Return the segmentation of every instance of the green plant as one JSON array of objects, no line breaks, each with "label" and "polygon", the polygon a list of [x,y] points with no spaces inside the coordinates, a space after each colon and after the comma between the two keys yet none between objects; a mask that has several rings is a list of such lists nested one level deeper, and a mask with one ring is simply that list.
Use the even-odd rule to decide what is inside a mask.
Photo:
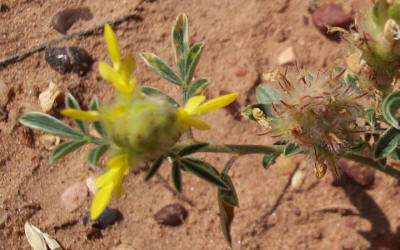
[{"label": "green plant", "polygon": [[[380,40],[385,32],[385,25],[391,17],[396,23],[398,18],[393,12],[393,8],[397,9],[398,1],[377,1],[366,18],[364,29],[378,37],[360,45],[350,38],[357,37],[356,33],[346,33],[346,38],[352,42],[349,54],[349,69],[334,66],[328,75],[316,74],[296,68],[293,72],[275,70],[265,73],[264,78],[273,84],[257,86],[256,93],[259,103],[247,107],[241,112],[244,116],[257,122],[276,142],[272,145],[240,145],[218,144],[196,141],[191,128],[203,130],[211,128],[197,117],[207,112],[226,106],[236,99],[237,93],[225,95],[203,103],[206,98],[200,94],[210,84],[207,78],[192,79],[205,44],[197,42],[190,47],[187,16],[183,14],[179,15],[174,24],[171,35],[177,73],[161,59],[152,53],[140,53],[141,57],[147,65],[164,79],[180,87],[183,101],[179,102],[156,88],[135,86],[135,78],[130,78],[135,66],[134,58],[129,54],[122,63],[119,46],[114,33],[109,26],[105,25],[105,38],[113,66],[103,63],[99,63],[99,72],[104,79],[112,83],[117,91],[113,103],[101,106],[96,97],[91,101],[88,111],[82,111],[73,95],[67,95],[63,115],[74,119],[77,130],[46,114],[36,112],[24,114],[20,119],[21,124],[72,139],[57,146],[50,156],[51,163],[89,142],[97,145],[88,155],[89,164],[94,167],[105,152],[109,151],[108,171],[97,178],[95,184],[99,190],[94,198],[91,209],[91,218],[95,219],[100,215],[114,193],[117,199],[122,193],[122,177],[144,160],[154,161],[145,177],[145,181],[151,179],[158,171],[165,159],[169,160],[174,185],[178,192],[182,191],[181,171],[189,172],[216,186],[222,230],[227,241],[231,243],[230,228],[234,215],[234,209],[239,203],[229,172],[231,165],[227,165],[221,172],[209,163],[190,155],[197,152],[232,153],[237,155],[254,154],[264,154],[262,164],[267,169],[280,154],[289,157],[300,153],[308,155],[315,163],[316,178],[322,178],[329,166],[336,171],[336,162],[340,157],[363,163],[394,177],[400,179],[400,171],[386,164],[388,158],[399,160],[400,127],[396,113],[400,105],[400,91],[392,91],[398,68],[396,61],[397,48],[393,46],[385,47],[385,42]],[[100,137],[90,135],[85,121],[90,121]],[[393,64],[388,72],[380,72],[382,65]],[[371,107],[364,105],[363,98],[372,99]],[[354,70],[354,62],[358,63],[362,70]],[[372,29],[368,24],[372,22],[380,23]],[[368,98],[377,93],[382,99]],[[375,70],[366,72],[364,65]],[[358,123],[359,119],[365,120],[365,126]],[[385,122],[390,128],[384,129]]]}]

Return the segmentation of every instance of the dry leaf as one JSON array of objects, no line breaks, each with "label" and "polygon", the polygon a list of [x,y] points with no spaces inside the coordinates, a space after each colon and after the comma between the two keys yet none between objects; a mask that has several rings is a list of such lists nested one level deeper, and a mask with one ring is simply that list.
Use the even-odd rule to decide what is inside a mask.
[{"label": "dry leaf", "polygon": [[25,225],[25,234],[27,238],[29,243],[34,250],[47,250],[47,247],[46,242],[44,238],[41,233],[40,233],[36,230],[34,228],[29,222],[26,222]]},{"label": "dry leaf", "polygon": [[42,235],[48,246],[51,250],[63,250],[59,243],[54,239],[50,237],[47,233],[44,233],[39,229],[33,225],[31,225],[33,229]]}]

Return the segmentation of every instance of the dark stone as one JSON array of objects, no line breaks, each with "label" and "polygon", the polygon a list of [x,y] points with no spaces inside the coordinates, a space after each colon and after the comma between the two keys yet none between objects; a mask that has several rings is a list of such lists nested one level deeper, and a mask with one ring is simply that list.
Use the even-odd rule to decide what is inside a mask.
[{"label": "dark stone", "polygon": [[122,219],[122,215],[120,211],[116,209],[106,207],[99,217],[95,220],[95,222],[92,226],[92,227],[100,229],[104,229],[112,225],[117,221]]},{"label": "dark stone", "polygon": [[80,48],[74,47],[69,47],[65,48],[48,48],[45,53],[45,59],[48,64],[55,70],[62,74],[67,73],[71,71],[75,72],[79,76],[83,76],[90,70],[93,60],[89,54],[84,50]]},{"label": "dark stone", "polygon": [[326,35],[327,33],[327,29],[326,25],[333,27],[340,27],[346,29],[352,24],[353,20],[351,16],[344,12],[340,6],[333,4],[327,4],[317,8],[312,15],[312,21],[317,28],[322,33]]},{"label": "dark stone", "polygon": [[154,216],[155,220],[160,224],[172,226],[176,226],[181,225],[186,218],[188,214],[187,210],[181,205],[176,203],[177,204],[172,204],[165,206],[157,212]]},{"label": "dark stone", "polygon": [[59,32],[65,35],[68,30],[73,24],[74,23],[80,19],[85,20],[89,20],[93,18],[93,16],[89,8],[85,7],[87,8],[81,8],[67,9],[57,13],[53,18],[52,21],[52,27]]}]

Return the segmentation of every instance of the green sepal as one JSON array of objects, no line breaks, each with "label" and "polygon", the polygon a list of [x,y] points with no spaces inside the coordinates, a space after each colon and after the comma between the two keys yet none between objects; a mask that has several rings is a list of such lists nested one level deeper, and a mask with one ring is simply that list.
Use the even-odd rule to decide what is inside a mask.
[{"label": "green sepal", "polygon": [[177,191],[180,192],[182,191],[182,181],[180,167],[178,161],[173,160],[172,171],[172,177],[174,185]]},{"label": "green sepal", "polygon": [[391,152],[396,149],[400,140],[400,130],[397,129],[393,127],[389,127],[382,135],[376,143],[375,145],[374,152],[374,158],[377,159],[383,158],[388,156]]},{"label": "green sepal", "polygon": [[217,194],[219,209],[219,213],[221,228],[224,235],[225,239],[230,246],[232,246],[232,241],[230,231],[231,225],[233,221],[234,217],[234,207],[224,202],[224,200],[218,189],[218,196]]},{"label": "green sepal", "polygon": [[256,121],[252,113],[252,111],[254,108],[258,108],[264,112],[265,118],[274,118],[273,111],[273,110],[270,104],[253,104],[255,105],[250,105],[243,109],[241,113],[244,116],[251,120]]},{"label": "green sepal", "polygon": [[151,53],[141,53],[140,56],[149,67],[158,74],[165,79],[179,86],[181,86],[181,80],[172,70],[165,62],[155,55]]},{"label": "green sepal", "polygon": [[256,96],[258,101],[262,104],[279,103],[281,99],[281,98],[278,92],[273,88],[269,86],[264,84],[261,84],[257,86],[256,91]]},{"label": "green sepal", "polygon": [[92,168],[96,168],[94,167],[96,166],[98,161],[103,154],[109,149],[109,145],[107,144],[100,144],[89,152],[87,160],[88,160],[88,162]]},{"label": "green sepal", "polygon": [[164,156],[160,156],[155,160],[150,168],[147,173],[144,180],[147,182],[148,181],[155,175],[161,166],[162,163],[164,159]]},{"label": "green sepal", "polygon": [[74,140],[65,142],[58,145],[54,148],[50,156],[50,163],[52,163],[57,160],[61,158],[82,146],[87,143],[87,140],[85,139],[82,139],[78,140]]},{"label": "green sepal", "polygon": [[201,94],[201,93],[209,84],[209,80],[204,78],[198,78],[192,83],[190,85],[187,89],[186,92],[186,99],[187,101],[190,97]]},{"label": "green sepal", "polygon": [[[106,134],[102,124],[100,124],[102,123],[98,121],[96,122],[92,122],[93,125],[95,129],[102,137],[106,137]],[[89,110],[94,111],[99,111],[99,102],[97,97],[95,96],[91,101],[89,105]]]},{"label": "green sepal", "polygon": [[76,139],[80,139],[84,136],[78,132],[71,127],[65,124],[59,120],[49,115],[39,112],[31,112],[23,115],[19,118],[19,122],[24,125],[28,127],[44,131],[45,132],[64,137],[72,138]]},{"label": "green sepal", "polygon": [[398,129],[400,129],[399,122],[394,116],[394,115],[400,106],[400,91],[395,91],[389,95],[385,98],[382,104],[382,113],[385,119],[389,124]]},{"label": "green sepal", "polygon": [[373,19],[375,23],[379,26],[383,27],[387,19],[387,10],[388,6],[385,0],[378,0],[374,5],[372,11]]},{"label": "green sepal", "polygon": [[184,79],[187,84],[190,82],[193,76],[194,72],[199,60],[203,50],[205,43],[201,42],[197,43],[195,43],[190,50],[186,58],[186,74]]},{"label": "green sepal", "polygon": [[143,88],[142,86],[140,91],[144,94],[148,96],[160,96],[164,98],[173,106],[178,107],[180,106],[178,102],[171,97],[160,90],[156,88],[147,86],[144,86]]},{"label": "green sepal", "polygon": [[[65,104],[67,108],[81,110],[80,106],[78,102],[74,97],[72,94],[67,94],[65,98]],[[82,134],[88,135],[88,131],[86,123],[83,121],[75,119],[73,119],[78,128],[84,133]]]},{"label": "green sepal", "polygon": [[283,152],[285,157],[289,157],[299,153],[303,152],[302,148],[298,145],[293,143],[287,143],[285,147]]},{"label": "green sepal", "polygon": [[375,123],[376,119],[376,112],[374,108],[367,108],[365,112],[366,113],[366,117],[367,121],[370,125],[371,126],[373,127]]},{"label": "green sepal", "polygon": [[264,154],[262,160],[262,164],[264,168],[264,169],[268,169],[271,165],[275,163],[275,161],[279,156],[281,154],[277,154],[271,153],[273,154]]},{"label": "green sepal", "polygon": [[202,148],[210,144],[206,142],[201,142],[203,143],[198,143],[192,144],[188,146],[183,148],[182,150],[178,152],[178,155],[182,157],[187,155],[192,154],[198,151]]},{"label": "green sepal", "polygon": [[221,179],[217,171],[212,170],[209,168],[210,164],[202,161],[198,159],[194,159],[190,157],[183,157],[185,158],[181,158],[181,162],[184,167],[183,170],[190,172],[204,180],[220,188],[227,190],[229,190],[229,186]]},{"label": "green sepal", "polygon": [[174,50],[175,56],[175,60],[180,74],[183,80],[186,73],[186,63],[185,59],[188,53],[189,49],[189,43],[188,24],[188,20],[186,14],[180,14],[176,19],[175,23],[172,29],[171,35],[172,45]]},{"label": "green sepal", "polygon": [[398,22],[400,22],[400,7],[398,3],[397,3],[390,5],[388,9],[388,14],[390,18],[392,18]]}]

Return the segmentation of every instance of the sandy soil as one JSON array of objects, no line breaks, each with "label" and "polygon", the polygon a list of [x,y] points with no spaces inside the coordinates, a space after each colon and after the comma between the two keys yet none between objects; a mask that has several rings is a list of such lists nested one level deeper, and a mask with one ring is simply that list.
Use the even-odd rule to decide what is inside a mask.
[{"label": "sandy soil", "polygon": [[[112,96],[111,86],[101,79],[96,69],[99,61],[109,61],[102,33],[98,31],[86,36],[70,39],[52,47],[75,46],[85,49],[96,59],[91,71],[83,78],[73,74],[60,75],[45,62],[43,49],[19,61],[0,66],[0,79],[14,91],[5,108],[8,117],[0,122],[0,249],[31,249],[24,235],[24,223],[28,221],[45,231],[60,242],[65,249],[111,249],[115,247],[122,249],[229,249],[219,228],[218,208],[215,188],[188,174],[183,174],[184,188],[183,193],[193,201],[194,207],[179,200],[155,178],[148,183],[143,183],[144,171],[128,175],[124,180],[124,193],[119,201],[112,200],[109,206],[120,209],[124,218],[95,237],[88,236],[90,229],[82,224],[82,218],[88,210],[92,197],[88,196],[83,206],[73,212],[67,212],[60,202],[61,193],[72,184],[98,174],[107,159],[103,158],[98,169],[92,170],[86,162],[86,156],[91,147],[86,147],[52,164],[48,160],[50,152],[39,143],[40,132],[34,131],[34,146],[26,146],[19,138],[17,117],[27,111],[40,110],[38,94],[45,90],[52,80],[64,93],[73,93],[85,108],[94,94],[106,103]],[[172,64],[173,56],[170,46],[170,30],[176,16],[183,11],[188,15],[191,41],[205,41],[207,45],[198,66],[197,76],[210,77],[211,85],[205,93],[209,98],[218,96],[222,90],[241,93],[238,100],[242,107],[255,102],[254,88],[260,81],[261,72],[277,67],[277,56],[289,46],[293,47],[299,65],[311,70],[326,70],[336,63],[342,63],[346,52],[346,43],[331,41],[317,31],[311,22],[309,9],[314,1],[296,0],[219,0],[182,1],[178,0],[149,1],[57,0],[52,1],[34,0],[5,0],[8,9],[0,13],[0,58],[5,58],[63,36],[50,26],[52,15],[66,8],[89,6],[94,16],[90,21],[80,20],[71,27],[69,34],[133,13],[137,15],[114,27],[124,53],[134,53],[137,59],[136,75],[138,84],[157,87],[178,98],[178,90],[151,71],[139,58],[139,52],[153,52]],[[366,189],[347,182],[340,186],[333,186],[331,173],[320,181],[315,178],[312,165],[301,157],[285,161],[279,161],[267,171],[261,167],[261,154],[239,157],[231,171],[240,201],[232,227],[233,249],[369,249],[380,239],[385,242],[398,236],[400,200],[399,187],[391,178],[377,172],[374,185]],[[272,142],[266,137],[255,136],[260,130],[256,124],[243,119],[239,122],[223,109],[203,117],[214,129],[206,132],[194,132],[199,140],[221,143],[264,144]],[[189,213],[187,220],[179,227],[159,226],[152,216],[163,206],[177,201],[186,207]],[[371,1],[365,0],[335,0],[346,12],[354,15]],[[304,176],[302,184],[296,189],[286,188],[290,171],[297,163]],[[230,155],[198,154],[221,170]],[[171,182],[169,166],[164,165],[160,174]],[[315,1],[319,5],[330,1]],[[246,73],[239,76],[244,67]]]}]

